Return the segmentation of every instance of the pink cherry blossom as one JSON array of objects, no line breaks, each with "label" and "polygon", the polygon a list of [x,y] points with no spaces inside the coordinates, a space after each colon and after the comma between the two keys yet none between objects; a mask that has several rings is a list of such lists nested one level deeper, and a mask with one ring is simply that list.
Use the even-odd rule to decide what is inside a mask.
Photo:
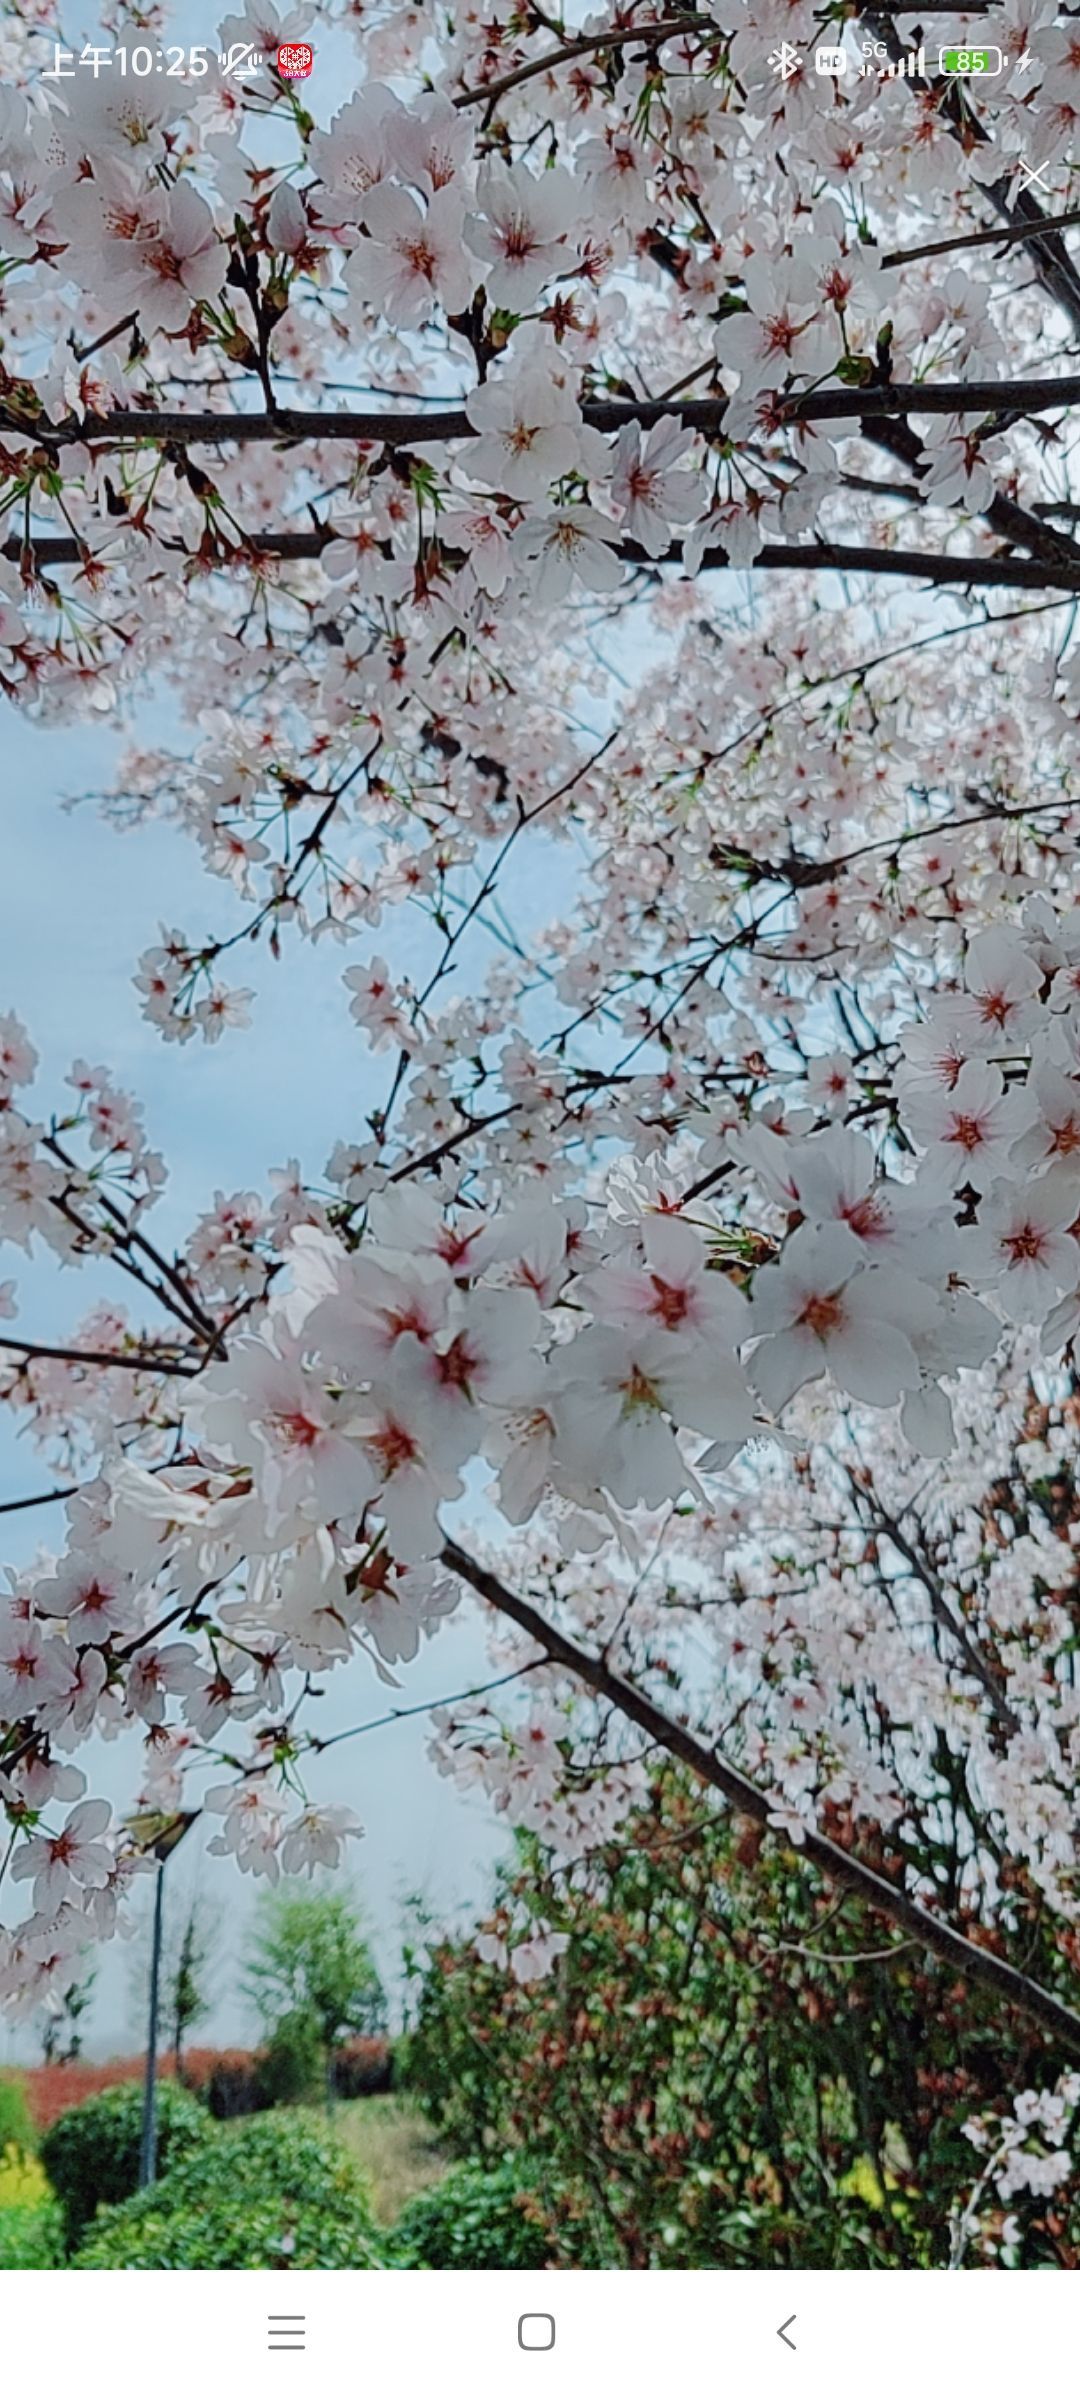
[{"label": "pink cherry blossom", "polygon": [[463,250],[464,209],[453,190],[436,191],[422,211],[411,193],[383,183],[369,194],[363,214],[367,232],[353,247],[347,269],[347,282],[356,305],[365,304],[380,310],[391,324],[408,330],[424,325],[437,305],[450,316],[464,311],[472,295],[473,276]]},{"label": "pink cherry blossom", "polygon": [[506,167],[492,158],[478,172],[476,191],[478,211],[468,222],[468,244],[483,267],[488,297],[495,307],[521,312],[533,306],[548,278],[566,264],[566,239],[575,220],[576,195],[570,175],[558,166],[538,177],[523,166]]},{"label": "pink cherry blossom", "polygon": [[752,1328],[763,1337],[752,1358],[752,1379],[769,1407],[778,1411],[804,1383],[828,1371],[856,1398],[883,1406],[919,1384],[919,1369],[910,1337],[933,1319],[932,1296],[914,1280],[886,1268],[865,1269],[863,1248],[846,1225],[838,1224],[814,1232],[807,1226],[791,1237],[780,1264],[764,1269],[756,1281]]},{"label": "pink cherry blossom", "polygon": [[1007,1091],[1001,1071],[988,1062],[969,1060],[960,1069],[950,1091],[934,1097],[912,1090],[907,1100],[907,1117],[913,1133],[926,1149],[931,1169],[956,1186],[972,1184],[983,1192],[1006,1165],[1010,1149],[1024,1130],[1029,1113],[1020,1094]]},{"label": "pink cherry blossom", "polygon": [[99,1800],[80,1801],[59,1831],[35,1833],[19,1846],[11,1863],[11,1873],[16,1881],[32,1879],[34,1906],[42,1915],[50,1916],[69,1899],[75,1900],[83,1888],[103,1888],[113,1863],[110,1847],[99,1839],[110,1823],[109,1805]]},{"label": "pink cherry blossom", "polygon": [[643,440],[636,428],[626,426],[618,437],[612,481],[612,501],[622,512],[627,531],[654,557],[659,557],[668,545],[671,525],[685,523],[698,512],[704,497],[704,481],[698,473],[679,468],[676,462],[685,455],[688,445],[686,433],[676,418],[661,419]]},{"label": "pink cherry blossom", "polygon": [[537,607],[546,610],[556,606],[568,596],[577,581],[591,592],[606,593],[616,590],[623,580],[623,569],[614,547],[617,537],[615,525],[592,507],[577,505],[524,519],[512,547],[529,566],[528,583]]},{"label": "pink cherry blossom", "polygon": [[466,413],[481,438],[462,452],[462,465],[473,477],[522,500],[538,498],[578,459],[580,412],[569,389],[537,368],[511,379],[492,379],[470,395]]}]

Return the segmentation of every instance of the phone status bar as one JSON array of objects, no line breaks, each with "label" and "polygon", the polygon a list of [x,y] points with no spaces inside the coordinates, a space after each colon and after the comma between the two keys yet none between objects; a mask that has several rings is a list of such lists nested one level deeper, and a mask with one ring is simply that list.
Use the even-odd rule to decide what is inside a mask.
[{"label": "phone status bar", "polygon": [[931,79],[957,80],[1000,76],[1013,66],[1022,73],[1032,61],[1025,49],[1009,57],[998,44],[971,43],[955,38],[937,44],[893,53],[882,40],[866,38],[856,50],[841,43],[820,43],[804,51],[790,41],[781,41],[769,55],[767,63],[781,81],[789,81],[808,67],[821,77],[836,81],[870,76],[883,81],[893,79],[924,81]]}]

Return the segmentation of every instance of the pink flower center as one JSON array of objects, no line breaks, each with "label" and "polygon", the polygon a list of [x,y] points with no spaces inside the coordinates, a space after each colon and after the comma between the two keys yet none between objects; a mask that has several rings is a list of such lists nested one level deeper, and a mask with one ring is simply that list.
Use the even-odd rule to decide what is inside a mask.
[{"label": "pink flower center", "polygon": [[660,1320],[668,1329],[676,1329],[685,1319],[689,1310],[689,1298],[685,1287],[673,1285],[654,1273],[651,1278],[655,1297],[650,1305],[649,1313]]},{"label": "pink flower center", "polygon": [[876,1238],[888,1230],[888,1221],[886,1213],[880,1201],[872,1194],[866,1194],[856,1201],[841,1207],[840,1214],[843,1220],[857,1236],[868,1239]]},{"label": "pink flower center", "polygon": [[279,1412],[272,1421],[280,1434],[285,1447],[290,1449],[311,1450],[318,1442],[323,1428],[301,1410]]},{"label": "pink flower center", "polygon": [[790,353],[796,340],[804,329],[802,325],[794,324],[789,317],[785,315],[764,320],[762,329],[765,336],[767,349],[770,353],[778,351],[786,355]]},{"label": "pink flower center", "polygon": [[804,1304],[798,1322],[808,1327],[821,1341],[840,1330],[846,1320],[842,1298],[838,1293],[813,1296]]},{"label": "pink flower center", "polygon": [[165,282],[182,282],[182,263],[175,251],[167,243],[163,242],[154,247],[147,255],[147,263],[158,278]]},{"label": "pink flower center", "polygon": [[955,1117],[946,1138],[970,1154],[982,1146],[986,1138],[985,1120],[972,1115]]},{"label": "pink flower center", "polygon": [[1019,1265],[1027,1261],[1039,1262],[1045,1254],[1047,1239],[1045,1230],[1028,1223],[1003,1238],[1003,1247],[1013,1265]]},{"label": "pink flower center", "polygon": [[104,1612],[109,1605],[112,1595],[104,1590],[98,1583],[94,1581],[79,1595],[79,1603],[84,1613],[92,1615]]},{"label": "pink flower center", "polygon": [[499,230],[500,242],[505,260],[520,262],[530,257],[537,244],[534,230],[525,217],[520,215],[510,218]]},{"label": "pink flower center", "polygon": [[423,237],[419,236],[412,241],[404,242],[401,246],[403,254],[408,263],[418,275],[429,282],[433,280],[436,272],[437,264],[435,253]]},{"label": "pink flower center", "polygon": [[389,1420],[372,1439],[371,1445],[387,1479],[404,1467],[415,1462],[419,1455],[418,1446],[412,1435],[396,1421]]},{"label": "pink flower center", "polygon": [[1015,1005],[1003,991],[982,993],[978,999],[979,1014],[983,1022],[992,1022],[1004,1027]]},{"label": "pink flower center", "polygon": [[446,1352],[438,1357],[438,1369],[440,1380],[445,1386],[468,1392],[479,1363],[476,1353],[471,1351],[464,1336],[459,1334],[452,1342]]}]

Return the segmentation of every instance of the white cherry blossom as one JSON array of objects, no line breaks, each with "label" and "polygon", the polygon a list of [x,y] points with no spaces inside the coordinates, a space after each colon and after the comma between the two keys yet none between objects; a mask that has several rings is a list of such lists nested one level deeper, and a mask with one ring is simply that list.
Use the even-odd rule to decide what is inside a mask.
[{"label": "white cherry blossom", "polygon": [[931,1326],[936,1311],[933,1295],[913,1278],[890,1268],[865,1268],[863,1247],[843,1223],[816,1230],[805,1227],[792,1236],[780,1264],[764,1268],[756,1280],[752,1330],[762,1336],[750,1362],[753,1382],[770,1408],[779,1411],[803,1384],[829,1371],[855,1398],[883,1406],[919,1385],[919,1368],[911,1337]]},{"label": "white cherry blossom", "polygon": [[354,303],[379,309],[392,325],[410,330],[425,325],[437,305],[449,316],[464,311],[472,295],[473,275],[463,251],[464,208],[453,190],[438,190],[422,211],[411,192],[383,183],[367,197],[364,210],[365,235],[356,242],[349,256],[346,278]]},{"label": "white cherry blossom", "polygon": [[523,165],[507,167],[494,158],[482,165],[476,183],[477,212],[468,219],[468,241],[475,256],[482,262],[488,297],[494,306],[521,313],[534,305],[547,281],[567,264],[567,238],[576,220],[578,196],[567,170],[556,167],[538,176]]},{"label": "white cherry blossom", "polygon": [[72,1810],[60,1831],[35,1833],[18,1847],[10,1867],[15,1881],[32,1880],[34,1907],[44,1916],[52,1916],[65,1902],[78,1899],[83,1889],[102,1889],[107,1882],[112,1864],[112,1851],[100,1838],[109,1825],[111,1812],[104,1800],[84,1800]]}]

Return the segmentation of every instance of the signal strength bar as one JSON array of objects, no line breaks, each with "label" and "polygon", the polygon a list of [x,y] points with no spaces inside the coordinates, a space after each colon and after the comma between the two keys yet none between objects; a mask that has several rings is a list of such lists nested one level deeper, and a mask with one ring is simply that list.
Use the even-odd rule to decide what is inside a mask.
[{"label": "signal strength bar", "polygon": [[916,51],[906,54],[900,60],[888,64],[880,69],[881,78],[905,77],[910,78],[925,77],[926,69],[926,54],[924,46]]}]

